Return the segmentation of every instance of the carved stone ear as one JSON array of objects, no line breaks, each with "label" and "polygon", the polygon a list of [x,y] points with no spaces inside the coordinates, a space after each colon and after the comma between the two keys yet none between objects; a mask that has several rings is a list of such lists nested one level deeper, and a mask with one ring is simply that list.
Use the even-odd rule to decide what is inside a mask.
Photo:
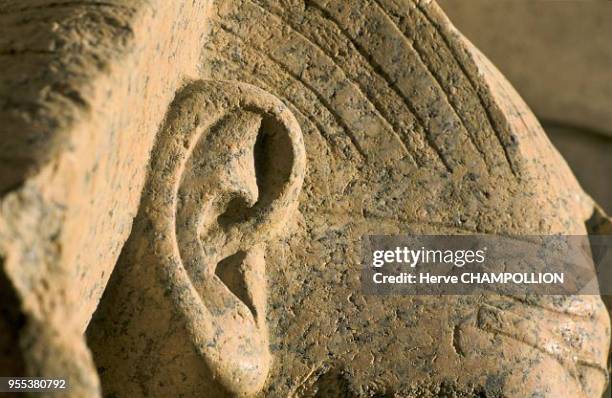
[{"label": "carved stone ear", "polygon": [[305,152],[299,125],[285,105],[273,96],[253,86],[234,82],[200,81],[190,85],[179,95],[160,135],[153,156],[150,178],[144,194],[141,212],[147,220],[149,239],[154,240],[152,252],[143,256],[150,265],[162,267],[166,276],[166,289],[176,309],[184,318],[192,343],[209,368],[214,378],[230,392],[239,395],[253,394],[263,387],[271,363],[265,319],[266,290],[264,252],[266,243],[273,239],[296,207],[305,171]]},{"label": "carved stone ear", "polygon": [[[180,180],[176,196],[176,233],[183,262],[194,274],[195,280],[201,272],[213,274],[216,263],[239,251],[247,251],[253,246],[267,241],[275,235],[297,203],[297,197],[303,181],[305,157],[300,128],[290,112],[281,102],[269,94],[252,86],[235,83],[202,82],[192,86],[193,95],[187,101],[198,101],[190,106],[196,108],[178,117],[175,131],[172,125],[166,133],[171,140],[180,129],[190,128],[193,134],[187,138],[184,161],[180,166]],[[193,112],[198,115],[193,120]]]}]

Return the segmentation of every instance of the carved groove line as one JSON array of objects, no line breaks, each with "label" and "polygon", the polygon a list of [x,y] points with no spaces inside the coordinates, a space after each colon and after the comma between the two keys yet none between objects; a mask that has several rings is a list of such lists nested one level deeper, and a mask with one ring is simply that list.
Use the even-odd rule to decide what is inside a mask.
[{"label": "carved groove line", "polygon": [[[423,166],[422,162],[417,161],[416,151],[409,149],[410,142],[406,137],[402,137],[398,131],[402,131],[384,109],[380,102],[376,98],[369,96],[364,92],[365,87],[350,74],[339,65],[341,65],[334,55],[327,51],[311,38],[302,33],[291,20],[267,8],[253,0],[248,0],[266,13],[279,20],[282,26],[288,26],[293,32],[315,48],[329,60],[337,69],[341,71],[359,92],[366,101],[372,106],[380,120],[384,123],[388,130],[397,137],[400,144],[406,153],[412,158],[412,162],[419,166]],[[376,71],[371,71],[376,74]]]},{"label": "carved groove line", "polygon": [[456,103],[446,85],[442,83],[442,79],[438,72],[434,69],[430,59],[426,55],[423,48],[419,45],[419,41],[408,37],[407,32],[398,25],[389,14],[389,12],[381,5],[380,0],[373,0],[373,3],[390,23],[393,25],[395,30],[403,37],[404,41],[417,55],[416,59],[425,69],[444,95],[447,103],[455,116],[459,122],[461,127],[465,132],[472,146],[476,149],[487,166],[487,172],[491,168],[488,162],[488,158],[474,136],[474,132],[468,129],[464,119],[457,110]]},{"label": "carved groove line", "polygon": [[[562,353],[555,352],[552,348],[548,349],[540,345],[526,336],[522,337],[517,334],[511,333],[507,331],[502,327],[497,327],[484,320],[483,312],[488,312],[494,316],[497,322],[500,315],[506,311],[493,306],[489,310],[483,305],[478,312],[478,318],[477,325],[480,330],[495,335],[500,335],[528,346],[554,359],[584,388],[584,384],[581,378],[577,373],[576,365],[589,367],[597,370],[603,374],[606,379],[608,378],[607,371],[595,363],[595,360],[586,360],[583,358],[573,358],[573,360],[569,360],[562,355]],[[566,355],[571,356],[571,354],[568,350],[566,345],[561,341],[557,341],[557,346],[562,348]]]},{"label": "carved groove line", "polygon": [[519,296],[511,295],[502,295],[505,297],[512,299],[512,300],[527,306],[535,307],[554,314],[559,314],[575,318],[582,319],[591,319],[591,314],[586,313],[582,313],[572,312],[568,309],[561,310],[553,308],[524,299]]},{"label": "carved groove line", "polygon": [[450,165],[443,152],[427,131],[425,122],[416,109],[408,97],[405,96],[391,77],[382,67],[379,63],[374,60],[363,46],[356,42],[336,18],[315,2],[309,1],[308,6],[318,10],[324,17],[335,25],[355,48],[368,62],[375,73],[383,78],[398,97],[400,97],[417,122],[420,129],[428,144],[435,152],[448,172],[452,173],[453,169]]},{"label": "carved groove line", "polygon": [[[283,97],[285,102],[286,102],[296,109],[300,115],[302,115],[304,119],[309,121],[313,125],[315,130],[321,135],[329,148],[334,147],[338,148],[339,146],[333,136],[328,134],[328,128],[325,128],[323,124],[314,117],[312,112],[288,98]],[[262,57],[260,53],[247,47],[244,49],[251,51],[252,55],[263,61],[269,62],[271,66],[277,68],[280,74],[285,76],[292,81],[304,88],[305,92],[309,93],[316,99],[316,94],[304,85],[302,81],[287,73],[273,60]],[[257,82],[262,82],[266,88],[274,87],[274,82],[271,80],[260,74],[261,79],[255,79],[251,74],[247,78]],[[227,55],[221,55],[219,51],[213,51],[214,56],[218,57],[230,64],[237,64]],[[322,107],[330,116],[331,118],[335,120],[334,116],[331,113],[326,107]],[[337,125],[336,129],[343,130],[342,126]],[[350,140],[349,138],[350,145],[354,146]]]},{"label": "carved groove line", "polygon": [[454,58],[471,85],[479,100],[479,102],[487,117],[487,119],[499,142],[502,147],[506,160],[514,177],[518,179],[521,177],[511,157],[507,147],[502,137],[502,129],[495,120],[492,115],[489,106],[487,106],[481,92],[478,88],[478,85],[474,79],[474,76],[468,71],[456,49],[451,43],[449,39],[439,25],[431,17],[421,4],[417,2],[416,8],[421,13],[438,33],[442,39],[444,44],[447,48],[454,56]]},{"label": "carved groove line", "polygon": [[340,125],[347,135],[362,159],[368,161],[368,156],[351,130],[346,124],[343,119],[333,108],[324,97],[320,94],[308,83],[303,80],[284,65],[270,56],[261,48],[245,42],[246,41],[230,29],[232,28],[220,22],[219,26],[226,32],[236,38],[246,47],[248,47],[254,50],[259,50],[252,52],[255,54],[260,53],[264,54],[267,59],[276,65],[286,74],[290,76],[295,80],[301,82],[318,100],[329,112],[334,118],[337,124]]},{"label": "carved groove line", "polygon": [[[310,124],[310,130],[318,132],[323,139],[328,150],[331,154],[331,148],[338,146],[332,137],[327,133],[327,129],[317,120],[313,117],[311,112],[304,108],[304,106],[298,104],[293,100],[284,96],[283,101],[289,105],[290,105],[294,112],[300,115],[302,119]],[[241,77],[254,83],[258,86],[272,92],[276,86],[272,80],[261,74],[260,73],[258,79],[252,75],[244,76],[240,75]],[[209,60],[213,61],[218,60],[230,65],[235,64],[234,60],[230,59],[228,55],[222,55],[221,52],[215,49],[210,55],[212,57],[216,57]],[[301,82],[284,73],[283,75],[288,76],[291,80],[308,90]],[[239,70],[234,72],[238,74]]]},{"label": "carved groove line", "polygon": [[[354,50],[363,61],[363,64],[370,68],[368,72],[378,77],[386,86],[390,91],[388,95],[392,95],[398,98],[401,103],[405,106],[406,113],[410,114],[416,123],[415,130],[418,136],[428,149],[431,149],[432,153],[435,157],[446,170],[450,171],[449,167],[445,164],[444,156],[436,148],[436,144],[431,142],[422,123],[415,115],[415,111],[410,105],[407,98],[403,95],[399,89],[392,81],[388,75],[378,66],[370,55],[357,43],[353,39],[347,31],[325,10],[319,7],[316,3],[308,2],[308,6],[307,10],[312,9],[314,14],[316,13],[321,20],[326,22],[337,31],[338,37],[343,37],[352,50]],[[404,133],[404,139],[409,147],[414,138],[416,138]],[[424,162],[421,160],[418,166],[424,166]],[[418,160],[420,154],[415,150]],[[393,116],[388,119],[394,120]],[[398,128],[401,132],[404,129]]]}]

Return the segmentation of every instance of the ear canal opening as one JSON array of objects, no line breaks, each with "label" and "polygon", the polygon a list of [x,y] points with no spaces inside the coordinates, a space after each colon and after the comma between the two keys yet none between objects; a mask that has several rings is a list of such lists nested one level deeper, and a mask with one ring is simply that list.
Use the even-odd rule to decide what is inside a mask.
[{"label": "ear canal opening", "polygon": [[225,211],[218,218],[218,222],[221,227],[226,229],[231,226],[245,221],[253,217],[257,217],[260,213],[271,206],[274,201],[281,197],[289,181],[294,161],[294,154],[292,142],[283,125],[271,118],[264,118],[261,123],[253,150],[253,164],[259,194],[256,202],[253,206],[249,206],[246,199],[238,196],[229,201]]},{"label": "ear canal opening", "polygon": [[293,148],[291,140],[284,127],[276,121],[272,119],[263,119],[261,126],[255,145],[254,152],[254,161],[257,183],[260,190],[260,193],[257,205],[266,206],[281,195],[285,187],[289,181],[294,160]]}]

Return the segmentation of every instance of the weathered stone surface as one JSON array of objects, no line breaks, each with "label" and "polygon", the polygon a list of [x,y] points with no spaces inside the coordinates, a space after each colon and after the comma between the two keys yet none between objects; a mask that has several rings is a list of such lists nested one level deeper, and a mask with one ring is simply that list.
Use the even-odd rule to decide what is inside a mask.
[{"label": "weathered stone surface", "polygon": [[150,149],[166,108],[186,76],[194,76],[200,47],[206,27],[207,1],[61,1],[39,0],[24,1],[2,0],[0,4],[0,146],[0,251],[2,259],[0,289],[12,298],[0,304],[15,315],[0,322],[9,322],[10,335],[2,334],[2,349],[10,347],[11,355],[7,362],[21,365],[11,374],[20,375],[69,376],[73,387],[71,394],[76,397],[95,396],[99,387],[96,374],[82,334],[97,304],[129,232],[139,201]]},{"label": "weathered stone surface", "polygon": [[604,183],[611,168],[612,124],[612,58],[612,46],[608,45],[612,32],[612,2],[586,2],[564,1],[548,2],[503,0],[492,2],[485,0],[476,0],[469,2],[454,0],[441,0],[439,4],[462,33],[490,58],[517,90],[540,120],[551,140],[567,161],[584,189],[608,212],[612,211],[612,186]]},{"label": "weathered stone surface", "polygon": [[362,234],[408,233],[585,234],[587,219],[601,232],[611,224],[582,190],[524,103],[489,61],[457,32],[434,2],[411,0],[333,0],[101,1],[0,0],[0,20],[8,31],[0,39],[0,64],[6,72],[0,78],[0,202],[0,341],[2,374],[69,377],[74,398],[102,396],[121,397],[151,396],[372,397],[496,396],[599,397],[607,381],[606,363],[610,338],[609,317],[599,297],[424,296],[420,297],[376,297],[361,294],[359,244]]},{"label": "weathered stone surface", "polygon": [[[365,297],[360,290],[359,240],[363,234],[431,233],[583,234],[594,207],[525,105],[497,70],[454,29],[435,3],[426,1],[326,1],[225,0],[213,4],[210,35],[203,44],[200,77],[174,100],[152,156],[151,171],[137,220],[100,306],[87,334],[106,392],[118,396],[159,396],[178,395],[294,397],[381,397],[488,396],[600,397],[607,380],[606,362],[610,336],[608,315],[599,297]],[[306,172],[295,213],[276,213],[269,198],[282,198],[275,181],[257,177],[259,169],[294,170],[298,157],[295,143],[280,150],[265,139],[259,148],[253,132],[266,136],[269,126],[260,122],[263,106],[253,102],[277,103],[276,97],[288,107],[274,106],[289,120],[296,119],[304,139]],[[261,273],[261,256],[265,256],[265,284],[248,273]],[[284,122],[284,136],[296,137],[298,129]],[[225,111],[226,121],[209,127]],[[288,201],[280,201],[280,209],[291,209]],[[288,177],[284,186],[295,184],[295,177]],[[193,207],[193,219],[183,213]],[[270,362],[264,344],[269,339]],[[245,284],[237,287],[242,271]]]}]

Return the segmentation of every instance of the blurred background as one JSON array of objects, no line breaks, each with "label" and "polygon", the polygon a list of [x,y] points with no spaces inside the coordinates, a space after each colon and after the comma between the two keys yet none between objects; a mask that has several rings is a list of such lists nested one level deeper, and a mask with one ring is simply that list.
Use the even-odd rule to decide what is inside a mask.
[{"label": "blurred background", "polygon": [[510,81],[535,113],[553,143],[565,158],[584,188],[608,214],[612,213],[612,0],[439,0],[438,2],[458,29],[484,53]]}]

